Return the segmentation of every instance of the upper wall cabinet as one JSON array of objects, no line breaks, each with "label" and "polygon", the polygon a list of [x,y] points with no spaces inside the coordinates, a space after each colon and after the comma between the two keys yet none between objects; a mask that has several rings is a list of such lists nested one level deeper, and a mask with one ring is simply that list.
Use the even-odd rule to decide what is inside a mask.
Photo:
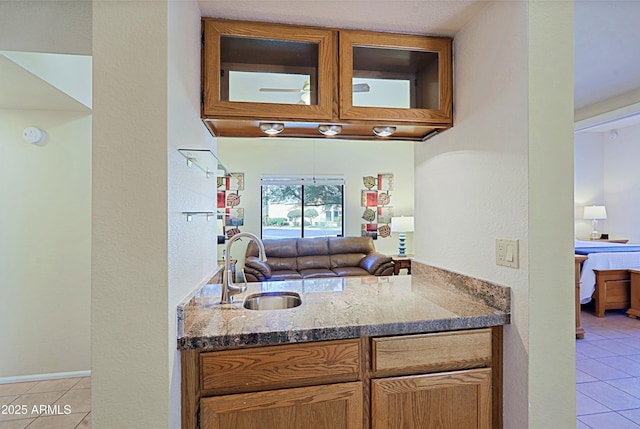
[{"label": "upper wall cabinet", "polygon": [[260,23],[203,18],[202,83],[202,118],[213,134],[220,136],[263,137],[267,134],[288,137],[326,137],[355,139],[386,139],[419,140],[452,126],[452,72],[451,39],[421,36],[332,29],[269,23]]},{"label": "upper wall cabinet", "polygon": [[204,19],[203,23],[204,31],[203,64],[203,84],[204,96],[202,112],[204,116],[259,117],[269,119],[331,119],[334,60],[335,50],[333,32],[329,30],[300,28],[266,23],[253,23]]},{"label": "upper wall cabinet", "polygon": [[388,34],[342,30],[340,34],[340,117],[344,119],[388,120],[431,123],[447,125],[451,124],[452,101],[451,40],[408,35]]}]

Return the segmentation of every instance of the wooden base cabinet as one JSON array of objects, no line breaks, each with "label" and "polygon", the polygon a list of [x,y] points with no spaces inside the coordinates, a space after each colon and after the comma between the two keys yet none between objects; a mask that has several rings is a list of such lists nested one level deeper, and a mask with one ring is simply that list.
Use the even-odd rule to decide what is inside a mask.
[{"label": "wooden base cabinet", "polygon": [[182,429],[388,429],[393,428],[416,429],[502,429],[502,326],[498,327],[435,333],[377,337],[241,348],[216,351],[183,350],[181,354],[182,368]]},{"label": "wooden base cabinet", "polygon": [[435,428],[442,429],[492,429],[491,408],[492,398],[491,379],[491,369],[476,369],[454,372],[378,379],[372,381],[372,429],[402,428],[407,429]]},{"label": "wooden base cabinet", "polygon": [[201,429],[297,429],[301,428],[312,429],[362,429],[362,382],[336,384],[287,389],[203,398],[201,402]]}]

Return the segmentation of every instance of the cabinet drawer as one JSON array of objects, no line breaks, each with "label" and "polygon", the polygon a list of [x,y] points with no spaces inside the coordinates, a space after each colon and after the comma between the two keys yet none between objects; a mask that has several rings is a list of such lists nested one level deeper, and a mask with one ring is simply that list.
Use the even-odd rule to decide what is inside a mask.
[{"label": "cabinet drawer", "polygon": [[372,362],[374,372],[404,372],[417,370],[424,371],[436,371],[460,369],[487,366],[491,361],[492,344],[491,340],[492,336],[490,328],[477,330],[391,337],[376,338],[372,340],[373,355]]},{"label": "cabinet drawer", "polygon": [[293,428],[316,429],[363,429],[363,391],[361,382],[352,382],[334,384],[226,395],[201,398],[201,429]]},{"label": "cabinet drawer", "polygon": [[202,353],[201,358],[202,389],[210,394],[234,393],[315,384],[358,380],[360,375],[360,353],[359,340],[345,340],[343,341],[333,341],[271,346]]}]

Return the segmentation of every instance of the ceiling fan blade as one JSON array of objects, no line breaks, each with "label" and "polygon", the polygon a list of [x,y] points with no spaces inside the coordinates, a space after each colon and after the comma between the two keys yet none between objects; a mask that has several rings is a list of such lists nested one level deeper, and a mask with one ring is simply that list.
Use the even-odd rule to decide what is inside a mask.
[{"label": "ceiling fan blade", "polygon": [[296,93],[303,92],[303,90],[299,89],[279,88],[261,88],[260,87],[259,92],[279,92],[292,93]]},{"label": "ceiling fan blade", "polygon": [[370,90],[370,86],[366,83],[362,83],[358,84],[354,84],[353,87],[353,92],[369,92]]}]

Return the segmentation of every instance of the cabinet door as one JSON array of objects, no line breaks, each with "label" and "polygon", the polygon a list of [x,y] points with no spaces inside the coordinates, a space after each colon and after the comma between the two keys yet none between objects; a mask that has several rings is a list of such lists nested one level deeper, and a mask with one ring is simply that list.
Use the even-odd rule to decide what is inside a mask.
[{"label": "cabinet door", "polygon": [[363,424],[362,403],[362,384],[358,382],[297,388],[213,397],[201,398],[201,428],[207,429],[361,429]]},{"label": "cabinet door", "polygon": [[431,428],[446,429],[491,429],[491,369],[486,368],[453,372],[390,378],[372,380],[372,429],[398,428],[409,429],[427,429]]},{"label": "cabinet door", "polygon": [[334,60],[336,48],[334,47],[335,33],[329,30],[273,24],[206,19],[203,22],[204,41],[203,54],[203,116],[278,119],[308,119],[329,120],[332,115]]},{"label": "cabinet door", "polygon": [[344,119],[361,119],[397,121],[425,122],[436,124],[451,125],[452,117],[452,70],[451,39],[420,36],[391,34],[344,30],[339,33],[340,41],[340,116]]}]

